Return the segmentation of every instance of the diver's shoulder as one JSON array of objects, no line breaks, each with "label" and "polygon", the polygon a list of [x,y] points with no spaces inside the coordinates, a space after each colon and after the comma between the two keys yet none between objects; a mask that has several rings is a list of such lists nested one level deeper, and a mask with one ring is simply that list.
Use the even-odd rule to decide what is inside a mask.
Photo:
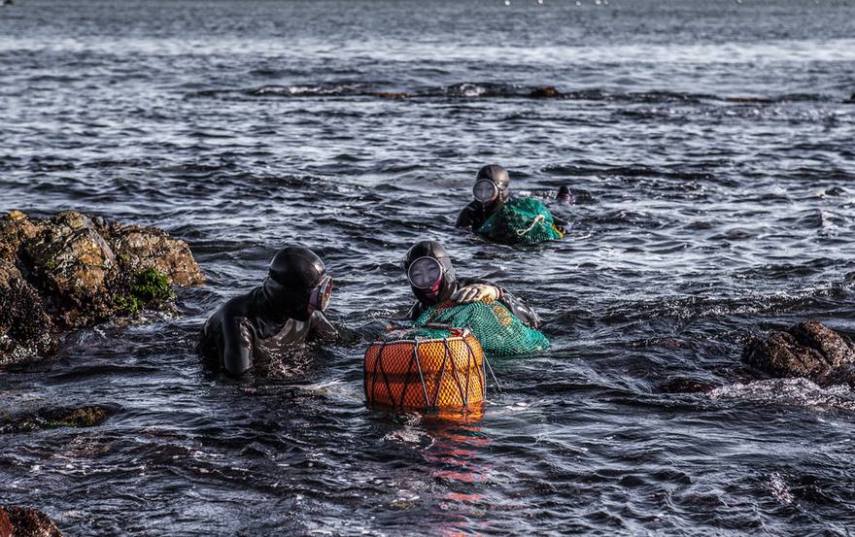
[{"label": "diver's shoulder", "polygon": [[248,307],[251,301],[251,296],[252,292],[236,295],[224,303],[219,309],[217,313],[221,316],[227,318],[240,317],[244,317],[247,315]]}]

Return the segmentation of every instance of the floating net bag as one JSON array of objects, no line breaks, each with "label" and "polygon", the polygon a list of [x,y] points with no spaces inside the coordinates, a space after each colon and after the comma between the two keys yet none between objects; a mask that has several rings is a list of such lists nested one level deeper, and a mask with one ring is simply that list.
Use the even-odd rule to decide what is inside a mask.
[{"label": "floating net bag", "polygon": [[553,216],[548,208],[541,200],[529,197],[512,199],[506,203],[487,219],[477,231],[478,234],[494,241],[512,244],[518,243],[533,244],[554,240],[559,240],[564,237],[564,233],[556,227]]},{"label": "floating net bag", "polygon": [[406,409],[434,410],[451,409],[472,409],[479,414],[486,394],[485,361],[483,351],[477,339],[468,330],[454,329],[417,329],[391,332],[369,346],[364,357],[365,393],[368,403]]},{"label": "floating net bag", "polygon": [[430,307],[414,322],[416,327],[428,327],[432,325],[443,325],[468,329],[475,335],[486,353],[494,356],[527,354],[548,349],[551,343],[543,333],[526,325],[518,318],[501,302],[497,301],[489,304],[479,302],[464,304],[456,304],[448,302]]}]

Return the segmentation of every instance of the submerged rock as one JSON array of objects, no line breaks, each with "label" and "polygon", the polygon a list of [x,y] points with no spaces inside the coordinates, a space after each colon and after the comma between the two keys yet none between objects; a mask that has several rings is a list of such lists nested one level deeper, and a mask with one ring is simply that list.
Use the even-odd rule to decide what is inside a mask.
[{"label": "submerged rock", "polygon": [[0,355],[0,366],[28,361],[47,354],[55,348],[57,336],[64,330],[91,326],[99,322],[137,317],[142,310],[174,311],[172,285],[185,286],[202,284],[205,279],[187,244],[158,229],[109,222],[72,211],[63,212],[47,219],[31,218],[19,211],[13,211],[0,220]]},{"label": "submerged rock", "polygon": [[846,337],[814,320],[810,320],[794,326],[784,331],[773,332],[765,338],[756,339],[748,344],[743,353],[743,360],[749,365],[776,377],[791,378],[800,377],[807,378],[821,385],[827,385],[845,383],[855,386],[855,345]]},{"label": "submerged rock", "polygon": [[529,97],[532,98],[542,99],[545,98],[560,98],[563,94],[553,86],[544,86],[546,87],[537,88],[533,90],[529,93]]},{"label": "submerged rock", "polygon": [[66,427],[78,428],[83,427],[91,427],[99,425],[116,413],[118,407],[102,405],[88,405],[79,407],[44,408],[32,412],[0,417],[0,433],[12,433],[29,432],[44,429],[52,429]]},{"label": "submerged rock", "polygon": [[53,521],[42,512],[32,508],[0,505],[0,537],[62,537],[62,533]]},{"label": "submerged rock", "polygon": [[703,393],[711,391],[716,388],[715,384],[702,380],[685,377],[673,377],[662,382],[656,385],[655,391],[662,393],[671,393],[675,394],[682,393]]}]

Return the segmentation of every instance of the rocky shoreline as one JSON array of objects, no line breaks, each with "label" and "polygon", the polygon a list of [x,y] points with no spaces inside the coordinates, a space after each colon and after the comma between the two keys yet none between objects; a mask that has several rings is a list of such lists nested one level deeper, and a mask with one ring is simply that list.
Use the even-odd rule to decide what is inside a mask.
[{"label": "rocky shoreline", "polygon": [[32,218],[19,211],[12,211],[0,220],[0,367],[30,362],[49,356],[57,349],[60,338],[70,330],[88,327],[110,320],[137,318],[142,310],[169,311],[174,309],[174,286],[192,286],[204,283],[205,277],[185,242],[174,238],[159,229],[118,223],[72,211],[61,212],[49,218]]}]

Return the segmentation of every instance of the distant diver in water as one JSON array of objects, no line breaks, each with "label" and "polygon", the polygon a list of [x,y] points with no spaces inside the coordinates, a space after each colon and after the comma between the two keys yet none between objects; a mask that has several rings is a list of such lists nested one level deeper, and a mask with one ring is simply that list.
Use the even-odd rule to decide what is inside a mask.
[{"label": "distant diver in water", "polygon": [[[488,165],[481,168],[477,174],[473,191],[474,200],[461,211],[456,222],[456,227],[468,229],[489,240],[510,244],[521,243],[533,244],[563,238],[566,232],[567,223],[555,218],[542,200],[532,197],[512,198],[510,190],[510,178],[507,170],[498,165]],[[561,204],[572,204],[572,195],[566,186],[562,186],[555,199]]]},{"label": "distant diver in water", "polygon": [[509,173],[500,165],[488,165],[483,167],[478,171],[473,189],[474,200],[467,205],[460,213],[457,220],[456,227],[466,228],[475,231],[481,227],[487,218],[504,205],[510,198],[510,192],[509,188],[510,180]]},{"label": "distant diver in water", "polygon": [[324,313],[330,301],[333,284],[331,276],[327,274],[323,261],[307,247],[298,244],[287,246],[276,253],[269,266],[268,275],[259,286],[247,293],[233,298],[220,307],[205,323],[197,349],[214,369],[223,369],[230,375],[239,376],[251,369],[255,360],[284,355],[298,345],[313,340],[334,341],[339,335]]},{"label": "distant diver in water", "polygon": [[501,303],[526,325],[533,328],[539,327],[541,321],[537,313],[522,301],[504,289],[486,281],[477,279],[457,278],[450,256],[438,241],[420,241],[411,247],[402,261],[402,266],[417,300],[407,313],[410,319],[415,320],[430,307],[448,301],[459,304],[478,302],[492,303],[497,301]]}]

